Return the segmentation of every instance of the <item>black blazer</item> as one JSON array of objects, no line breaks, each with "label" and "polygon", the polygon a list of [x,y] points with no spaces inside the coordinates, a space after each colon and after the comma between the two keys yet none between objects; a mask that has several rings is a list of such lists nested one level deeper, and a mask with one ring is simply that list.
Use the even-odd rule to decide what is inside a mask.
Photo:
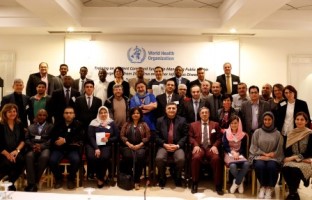
[{"label": "black blazer", "polygon": [[[173,137],[173,143],[179,145],[182,149],[186,144],[188,136],[188,126],[184,117],[177,116],[174,118]],[[163,147],[163,143],[168,143],[168,135],[169,125],[168,121],[169,119],[165,116],[157,119],[156,130],[156,143],[159,147]]]},{"label": "black blazer", "polygon": [[[38,83],[41,81],[41,77],[40,72],[29,75],[29,76],[26,87],[26,95],[30,97],[31,97],[37,94],[36,88]],[[47,74],[48,80],[48,90],[47,94],[51,96],[54,90],[55,84],[54,82],[57,80],[55,80],[53,75],[49,74]]]},{"label": "black blazer", "polygon": [[[184,115],[188,124],[189,123],[195,122],[195,113],[193,103],[193,99],[189,100],[191,101],[186,101],[184,104]],[[197,113],[197,120],[201,119],[200,118],[199,113],[200,108],[205,107],[209,108],[210,110],[210,106],[208,102],[204,100],[200,99]]]},{"label": "black blazer", "polygon": [[[187,96],[191,97],[189,96],[191,96],[190,91],[190,81],[187,79],[183,77],[182,76],[181,83],[186,85],[187,87]],[[175,84],[175,88],[174,93],[178,94],[178,83],[176,77],[173,77],[167,80],[173,80]]]},{"label": "black blazer", "polygon": [[[79,89],[79,84],[81,79],[79,78],[80,79],[76,79],[73,81],[72,88],[78,91],[79,92],[80,92]],[[87,77],[85,81],[90,81],[93,79],[89,79]],[[82,94],[81,94],[79,95],[84,95]]]},{"label": "black blazer", "polygon": [[[27,115],[29,118],[30,114],[30,102],[29,97],[23,94],[22,95],[23,107],[22,111],[20,108],[18,112],[19,116],[19,117],[25,127],[27,127],[28,126]],[[1,108],[0,110],[2,110],[5,104],[12,103],[16,104],[16,102],[15,98],[14,93],[7,95],[2,98],[1,104]]]},{"label": "black blazer", "polygon": [[[238,76],[231,74],[232,93],[230,94],[234,95],[232,94],[236,94],[238,93],[237,88],[238,84],[240,83],[240,79],[239,76]],[[227,92],[226,83],[226,78],[225,74],[224,74],[217,76],[217,77],[216,81],[220,83],[222,88],[221,93],[224,94]]]},{"label": "black blazer", "polygon": [[93,96],[93,98],[92,103],[90,108],[88,108],[87,100],[85,95],[82,95],[77,98],[75,103],[76,113],[76,119],[78,119],[82,124],[86,131],[91,121],[97,117],[98,110],[102,105],[102,100],[97,97]]},{"label": "black blazer", "polygon": [[[194,85],[199,85],[197,86],[201,87],[201,82],[197,79],[195,80],[190,82],[190,88]],[[210,92],[212,92],[211,87],[212,89],[212,81],[205,79],[206,82],[207,80],[210,84],[211,88],[210,87]]]},{"label": "black blazer", "polygon": [[[166,115],[165,109],[167,104],[167,98],[166,93],[159,95],[156,97],[157,103],[156,118]],[[174,93],[173,93],[171,98],[171,102],[179,103],[177,105],[177,114],[181,116],[183,116],[183,100],[178,94]]]},{"label": "black blazer", "polygon": [[[281,132],[283,127],[286,114],[287,106],[287,99],[285,99],[280,102],[279,102],[275,117],[276,119],[276,123],[277,129]],[[310,125],[310,116],[308,106],[306,102],[302,100],[298,99],[296,99],[295,102],[294,113],[293,117],[295,118],[295,115],[299,112],[305,112],[308,116],[309,122],[308,120],[308,125]],[[295,127],[296,127],[295,123],[294,126]]]},{"label": "black blazer", "polygon": [[76,90],[72,88],[71,87],[70,100],[68,105],[66,105],[66,100],[65,95],[63,87],[62,89],[54,91],[48,105],[47,106],[49,114],[54,117],[55,123],[57,123],[63,119],[63,115],[64,109],[68,106],[70,106],[74,108],[76,112],[75,105],[76,98],[80,96],[80,93]]}]

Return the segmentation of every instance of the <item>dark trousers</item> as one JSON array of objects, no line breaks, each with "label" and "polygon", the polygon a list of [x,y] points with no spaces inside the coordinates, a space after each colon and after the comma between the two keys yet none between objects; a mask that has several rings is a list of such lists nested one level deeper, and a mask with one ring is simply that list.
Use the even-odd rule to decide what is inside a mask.
[{"label": "dark trousers", "polygon": [[7,174],[9,182],[12,182],[14,185],[14,183],[19,177],[22,173],[24,169],[25,160],[23,155],[19,153],[16,158],[16,162],[10,162],[4,155],[0,154],[0,173],[2,177],[6,176]]},{"label": "dark trousers", "polygon": [[49,149],[45,149],[40,152],[36,152],[30,151],[26,154],[26,159],[25,157],[26,165],[27,179],[28,185],[39,183],[40,177],[41,179],[42,174],[46,168],[48,164],[50,156],[50,151]]},{"label": "dark trousers", "polygon": [[59,166],[60,161],[65,157],[69,160],[70,163],[68,180],[73,181],[75,180],[75,177],[80,165],[81,161],[81,157],[79,151],[80,150],[71,150],[65,151],[57,150],[53,150],[51,153],[50,159],[49,162],[50,168],[55,177],[56,181],[60,181],[62,178],[62,172]]},{"label": "dark trousers", "polygon": [[134,154],[135,152],[135,166],[134,179],[135,183],[139,183],[140,181],[140,177],[142,173],[143,167],[145,166],[146,160],[146,150],[143,148],[137,150],[133,153],[133,149],[132,151],[129,147],[124,147],[122,150],[122,162],[121,162],[123,167],[121,167],[124,172],[128,174],[133,174],[133,162]]},{"label": "dark trousers", "polygon": [[275,187],[278,177],[279,164],[275,161],[271,160],[263,161],[265,160],[254,160],[254,167],[257,179],[259,180],[261,186],[264,186]]},{"label": "dark trousers", "polygon": [[213,173],[214,183],[216,187],[220,187],[222,186],[223,174],[223,160],[221,159],[219,154],[214,154],[208,147],[207,149],[201,148],[201,151],[197,153],[192,154],[191,168],[192,174],[192,178],[193,182],[197,183],[199,179],[200,167],[202,162],[205,157],[211,167]]},{"label": "dark trousers", "polygon": [[89,163],[93,167],[92,172],[94,171],[96,174],[97,179],[102,180],[104,180],[105,175],[108,168],[111,165],[110,160],[110,159],[112,155],[112,148],[111,146],[103,145],[99,146],[100,152],[101,152],[99,158],[95,157],[95,150],[92,146],[88,145],[86,145],[86,154],[88,162],[88,173],[89,171]]},{"label": "dark trousers", "polygon": [[303,179],[303,175],[299,168],[291,167],[283,167],[282,170],[283,175],[286,182],[289,188],[289,192],[292,194],[296,193],[300,183],[301,179]]}]

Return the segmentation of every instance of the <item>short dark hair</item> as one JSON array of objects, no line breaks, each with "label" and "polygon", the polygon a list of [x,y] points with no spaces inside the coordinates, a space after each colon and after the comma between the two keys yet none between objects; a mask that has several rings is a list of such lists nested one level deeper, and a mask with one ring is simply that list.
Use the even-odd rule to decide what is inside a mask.
[{"label": "short dark hair", "polygon": [[226,94],[222,95],[221,101],[222,100],[223,102],[224,100],[229,98],[231,101],[232,103],[233,99],[233,98],[231,94]]},{"label": "short dark hair", "polygon": [[294,98],[297,99],[297,91],[292,85],[288,85],[284,87],[283,92],[283,97],[286,98],[286,96],[284,94],[286,89],[287,89],[292,92],[294,93]]},{"label": "short dark hair", "polygon": [[254,85],[253,85],[249,87],[248,92],[250,93],[251,88],[252,89],[256,89],[259,94],[259,87]]},{"label": "short dark hair", "polygon": [[132,116],[136,110],[137,111],[140,113],[140,117],[139,121],[143,121],[143,113],[141,108],[139,107],[133,107],[135,108],[131,108],[129,112],[130,118],[129,116],[129,121],[132,122],[133,122]]},{"label": "short dark hair", "polygon": [[163,67],[159,66],[156,66],[154,69],[154,71],[159,68],[163,71],[164,71]]},{"label": "short dark hair", "polygon": [[82,66],[81,68],[80,66],[80,71],[82,69],[86,69],[88,72],[88,68],[86,66]]},{"label": "short dark hair", "polygon": [[197,67],[197,72],[205,69],[201,67],[199,67],[198,69]]},{"label": "short dark hair", "polygon": [[122,67],[118,66],[114,69],[114,76],[115,78],[115,74],[116,70],[120,70],[122,73],[122,77],[124,75],[124,71]]},{"label": "short dark hair", "polygon": [[44,85],[46,88],[46,82],[42,81],[39,81],[37,84],[37,86],[42,85]]},{"label": "short dark hair", "polygon": [[137,86],[139,84],[144,84],[147,90],[147,84],[142,80],[140,80],[136,82],[135,85],[135,90]]},{"label": "short dark hair", "polygon": [[84,83],[84,87],[88,84],[92,84],[94,87],[94,81],[92,80],[88,80]]},{"label": "short dark hair", "polygon": [[68,65],[66,64],[61,64],[59,68],[62,68],[60,67],[65,66],[68,70]]},{"label": "short dark hair", "polygon": [[176,84],[174,80],[170,79],[167,79],[165,82],[165,86],[167,83],[167,82],[171,81],[175,84],[174,85]]}]

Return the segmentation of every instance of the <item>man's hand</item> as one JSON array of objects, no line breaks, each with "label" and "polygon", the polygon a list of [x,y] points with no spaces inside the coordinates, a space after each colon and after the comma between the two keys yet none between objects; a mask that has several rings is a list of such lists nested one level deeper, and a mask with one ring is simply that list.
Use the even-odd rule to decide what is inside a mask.
[{"label": "man's hand", "polygon": [[199,153],[201,150],[202,149],[198,146],[195,146],[193,149],[192,154]]},{"label": "man's hand", "polygon": [[59,137],[55,142],[55,143],[57,146],[61,146],[61,145],[65,144],[65,138],[61,137]]},{"label": "man's hand", "polygon": [[219,154],[218,149],[214,146],[212,146],[210,150],[211,151],[215,154]]}]

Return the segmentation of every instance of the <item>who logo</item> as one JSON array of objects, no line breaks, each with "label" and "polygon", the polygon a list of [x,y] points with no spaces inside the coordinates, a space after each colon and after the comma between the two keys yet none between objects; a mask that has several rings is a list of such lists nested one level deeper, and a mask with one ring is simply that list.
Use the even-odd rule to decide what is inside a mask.
[{"label": "who logo", "polygon": [[146,57],[146,50],[142,47],[135,46],[135,48],[132,47],[128,49],[127,55],[128,59],[131,63],[140,63],[144,62],[144,61]]}]

